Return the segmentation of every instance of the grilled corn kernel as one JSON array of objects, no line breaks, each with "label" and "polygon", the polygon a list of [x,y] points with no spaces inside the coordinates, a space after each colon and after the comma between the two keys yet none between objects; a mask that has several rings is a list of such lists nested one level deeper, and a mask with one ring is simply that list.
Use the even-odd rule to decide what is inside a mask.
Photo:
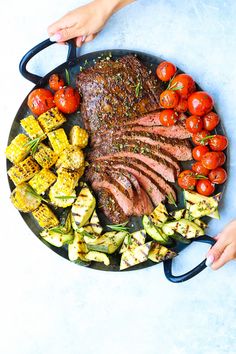
[{"label": "grilled corn kernel", "polygon": [[6,156],[13,164],[17,164],[25,159],[29,152],[29,148],[27,145],[30,141],[29,137],[28,137],[24,134],[18,134],[11,142],[9,146],[6,149]]},{"label": "grilled corn kernel", "polygon": [[58,129],[49,133],[48,132],[48,137],[53,149],[54,150],[56,154],[60,155],[64,149],[68,147],[69,146],[69,142],[67,138],[66,134],[63,128],[59,128],[61,129]]},{"label": "grilled corn kernel", "polygon": [[57,154],[51,149],[47,146],[42,143],[40,144],[39,145],[37,151],[34,155],[34,158],[38,163],[40,165],[44,168],[49,168],[55,164],[58,158]]},{"label": "grilled corn kernel", "polygon": [[59,159],[57,160],[56,167],[57,168],[61,167],[73,170],[79,169],[80,167],[84,166],[84,155],[82,151],[79,147],[72,145],[63,150],[63,151],[60,155]]},{"label": "grilled corn kernel", "polygon": [[70,131],[70,143],[73,145],[77,146],[81,148],[85,148],[87,146],[88,142],[88,134],[86,130],[78,126],[73,126]]},{"label": "grilled corn kernel", "polygon": [[22,183],[15,188],[11,194],[11,200],[13,204],[16,208],[22,212],[31,212],[38,208],[41,202],[41,200],[34,195],[29,192],[29,187],[27,183]]},{"label": "grilled corn kernel", "polygon": [[35,139],[40,137],[42,139],[46,137],[44,134],[44,132],[41,128],[38,122],[34,116],[32,115],[29,116],[25,118],[20,121],[21,126],[22,126],[28,135],[31,139]]},{"label": "grilled corn kernel", "polygon": [[37,163],[32,157],[33,156],[30,156],[21,162],[17,165],[13,166],[8,170],[8,174],[11,179],[14,183],[16,185],[27,181],[33,177],[40,169],[40,167]]},{"label": "grilled corn kernel", "polygon": [[52,211],[46,204],[42,203],[37,209],[32,212],[32,214],[37,221],[39,225],[43,228],[50,228],[59,225],[59,221],[55,215]]},{"label": "grilled corn kernel", "polygon": [[28,182],[30,186],[34,189],[37,194],[41,194],[45,192],[56,180],[57,178],[55,174],[51,171],[48,169],[43,169],[40,171]]},{"label": "grilled corn kernel", "polygon": [[57,107],[53,107],[46,112],[40,115],[38,118],[39,123],[45,133],[47,133],[61,126],[66,120],[65,116],[59,111]]}]

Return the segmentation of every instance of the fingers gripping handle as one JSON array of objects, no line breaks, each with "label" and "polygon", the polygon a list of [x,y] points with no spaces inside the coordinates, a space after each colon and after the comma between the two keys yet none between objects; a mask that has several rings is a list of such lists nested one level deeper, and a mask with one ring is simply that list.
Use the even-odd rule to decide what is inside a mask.
[{"label": "fingers gripping handle", "polygon": [[[31,49],[25,54],[21,60],[19,65],[19,69],[22,75],[28,80],[36,84],[42,79],[42,77],[35,74],[29,72],[26,67],[29,61],[37,54],[44,49],[55,43],[55,42],[50,41],[50,39],[46,39]],[[71,41],[68,41],[68,49],[67,60],[71,61],[76,58],[76,48],[72,39]]]},{"label": "fingers gripping handle", "polygon": [[[172,274],[172,258],[168,260],[164,261],[164,272],[167,279],[172,282],[175,283],[183,282],[188,280],[200,273],[200,272],[206,268],[206,259],[201,262],[201,263],[191,270],[185,274],[176,276]],[[193,240],[194,241],[198,242],[207,243],[213,246],[214,245],[216,241],[212,238],[208,236],[204,235],[206,236],[199,237]]]}]

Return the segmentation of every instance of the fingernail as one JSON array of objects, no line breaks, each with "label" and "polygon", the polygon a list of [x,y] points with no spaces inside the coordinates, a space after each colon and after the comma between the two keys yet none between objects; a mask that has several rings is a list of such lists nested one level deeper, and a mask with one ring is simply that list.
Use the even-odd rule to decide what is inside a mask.
[{"label": "fingernail", "polygon": [[60,40],[62,38],[60,33],[55,33],[54,35],[50,37],[50,41],[52,42],[56,42]]},{"label": "fingernail", "polygon": [[82,38],[82,42],[84,42],[86,38],[86,35],[83,35]]},{"label": "fingernail", "polygon": [[213,264],[214,260],[214,256],[213,255],[209,255],[207,258],[205,263],[207,267],[209,267]]}]

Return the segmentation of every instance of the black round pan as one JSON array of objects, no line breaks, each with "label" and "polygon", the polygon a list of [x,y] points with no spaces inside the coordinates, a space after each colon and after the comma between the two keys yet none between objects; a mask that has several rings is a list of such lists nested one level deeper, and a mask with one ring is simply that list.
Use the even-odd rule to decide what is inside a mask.
[{"label": "black round pan", "polygon": [[[22,59],[19,66],[21,74],[27,79],[36,84],[33,89],[40,87],[47,87],[49,76],[53,73],[58,73],[65,76],[65,68],[70,72],[70,85],[75,86],[75,78],[80,70],[80,66],[89,66],[94,64],[94,61],[100,57],[105,57],[111,53],[113,58],[118,58],[128,54],[135,54],[150,70],[154,71],[156,67],[163,59],[150,54],[131,50],[119,50],[115,49],[103,51],[99,51],[86,54],[79,57],[76,56],[76,49],[71,41],[68,45],[68,54],[67,61],[53,70],[44,77],[38,76],[27,71],[26,66],[30,59],[42,50],[52,44],[49,39],[47,39],[30,50]],[[173,282],[182,282],[191,278],[203,270],[205,267],[205,259],[196,267],[187,273],[179,276],[172,275],[172,260],[168,260],[164,262],[164,271],[167,278]],[[37,223],[31,214],[20,213],[28,226],[36,236],[56,253],[68,259],[67,251],[67,247],[58,248],[49,244],[39,236],[41,230]],[[17,113],[12,125],[9,137],[9,143],[18,134],[23,131],[20,125],[20,120],[30,114],[27,104],[27,98],[25,98]],[[106,266],[102,263],[92,262],[88,268],[107,271],[119,271],[120,256],[117,254],[109,256],[111,262],[110,266]],[[71,115],[64,127],[67,132],[75,122],[82,125],[82,121],[81,117],[77,115]],[[133,230],[142,228],[140,218],[132,218],[129,225]],[[156,265],[151,261],[147,261],[134,267],[129,268],[126,270],[136,270]],[[215,240],[208,236],[202,236],[191,242],[203,242],[213,245]],[[177,242],[171,248],[179,253],[189,245]],[[183,207],[182,193],[178,192],[179,200],[178,207]],[[217,133],[224,134],[222,125],[217,126]],[[99,215],[104,226],[106,223],[104,216]],[[223,187],[218,185],[217,192],[223,192]],[[10,189],[15,189],[13,184],[9,179]],[[7,169],[11,167],[11,162],[7,161]],[[189,165],[185,164],[184,168]]]}]

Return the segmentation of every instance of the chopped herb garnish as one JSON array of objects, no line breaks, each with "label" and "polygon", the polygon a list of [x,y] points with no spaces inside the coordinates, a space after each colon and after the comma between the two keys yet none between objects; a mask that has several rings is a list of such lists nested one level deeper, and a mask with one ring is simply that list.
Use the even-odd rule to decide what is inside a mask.
[{"label": "chopped herb garnish", "polygon": [[128,223],[128,220],[127,222],[119,224],[109,225],[107,225],[107,227],[115,231],[128,231],[128,229],[129,228],[125,227]]},{"label": "chopped herb garnish", "polygon": [[176,202],[172,193],[170,193],[167,195],[168,203],[177,207],[177,206]]},{"label": "chopped herb garnish", "polygon": [[128,246],[131,245],[132,241],[131,234],[128,234],[127,237],[127,244]]},{"label": "chopped herb garnish", "polygon": [[34,155],[36,152],[38,148],[38,146],[41,141],[44,136],[45,138],[45,134],[43,134],[37,138],[33,139],[32,139],[28,142],[25,144],[23,145],[29,148],[27,149]]},{"label": "chopped herb garnish", "polygon": [[199,179],[209,179],[205,176],[200,174],[198,174],[194,176],[196,177],[194,178]]},{"label": "chopped herb garnish", "polygon": [[70,75],[68,69],[65,69],[65,73],[67,85],[70,85]]},{"label": "chopped herb garnish", "polygon": [[139,97],[140,92],[142,89],[142,85],[140,81],[139,81],[135,87],[135,93],[136,97]]},{"label": "chopped herb garnish", "polygon": [[53,227],[47,230],[52,231],[56,233],[63,234],[67,234],[68,232],[69,231],[62,226],[55,226],[57,227]]},{"label": "chopped herb garnish", "polygon": [[55,196],[55,198],[60,199],[69,199],[77,197],[75,196],[77,195],[73,195],[69,196]]},{"label": "chopped herb garnish", "polygon": [[80,233],[83,237],[86,236],[94,239],[97,237],[87,231],[83,228],[78,228],[76,231]]},{"label": "chopped herb garnish", "polygon": [[49,203],[49,201],[45,199],[40,195],[37,193],[36,192],[30,185],[28,185],[26,190],[28,194],[30,194],[36,198],[47,203]]}]

